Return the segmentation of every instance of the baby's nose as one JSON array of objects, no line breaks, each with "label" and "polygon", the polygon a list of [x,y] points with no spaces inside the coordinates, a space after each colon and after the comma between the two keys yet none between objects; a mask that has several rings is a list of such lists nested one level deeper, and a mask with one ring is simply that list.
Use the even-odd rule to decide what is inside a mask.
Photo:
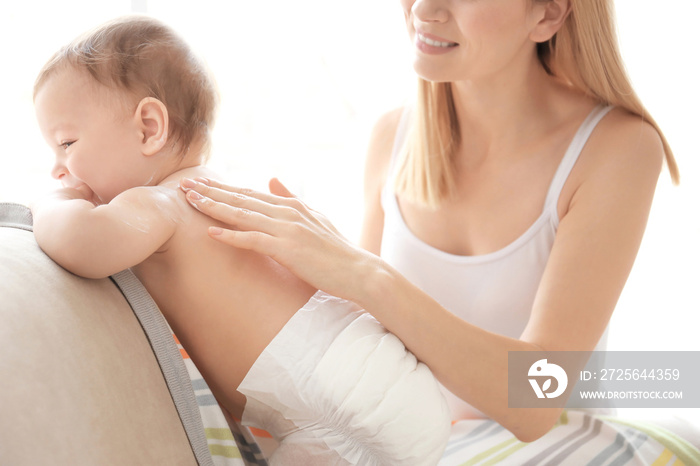
[{"label": "baby's nose", "polygon": [[63,164],[57,163],[56,163],[52,169],[51,172],[51,176],[56,179],[60,180],[65,176],[69,173],[68,172],[66,168]]}]

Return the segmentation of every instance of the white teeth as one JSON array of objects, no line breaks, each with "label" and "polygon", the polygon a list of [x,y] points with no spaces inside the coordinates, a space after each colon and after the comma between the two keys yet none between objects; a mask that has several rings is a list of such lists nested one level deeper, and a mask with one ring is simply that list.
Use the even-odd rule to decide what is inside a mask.
[{"label": "white teeth", "polygon": [[432,46],[437,47],[450,47],[454,45],[453,43],[436,41],[426,37],[421,34],[417,34],[418,38],[420,41]]}]

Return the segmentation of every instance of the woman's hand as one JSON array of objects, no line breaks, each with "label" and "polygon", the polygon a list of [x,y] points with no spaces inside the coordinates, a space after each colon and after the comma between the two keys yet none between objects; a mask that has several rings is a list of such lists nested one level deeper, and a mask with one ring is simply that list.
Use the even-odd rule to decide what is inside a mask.
[{"label": "woman's hand", "polygon": [[231,227],[230,228],[210,227],[209,234],[212,238],[234,247],[251,250],[270,257],[313,286],[330,294],[355,301],[364,294],[363,283],[378,260],[376,256],[352,244],[341,235],[325,216],[309,208],[289,192],[279,180],[273,178],[270,183],[270,194],[232,187],[210,179],[198,178],[194,180],[184,178],[179,185],[187,194],[187,200],[201,212]]}]

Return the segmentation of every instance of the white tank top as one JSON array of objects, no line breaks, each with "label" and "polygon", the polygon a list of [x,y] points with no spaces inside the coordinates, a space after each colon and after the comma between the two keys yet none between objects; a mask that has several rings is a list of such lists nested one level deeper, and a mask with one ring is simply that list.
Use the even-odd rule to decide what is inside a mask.
[{"label": "white tank top", "polygon": [[[559,221],[557,205],[562,188],[595,126],[612,107],[599,105],[588,116],[578,130],[564,155],[549,187],[542,214],[521,236],[502,249],[485,255],[464,256],[450,254],[428,245],[413,234],[404,221],[391,182],[386,181],[381,200],[384,213],[384,223],[381,247],[381,257],[444,307],[461,318],[485,330],[518,339],[523,332],[530,316],[536,293],[553,245]],[[454,419],[484,417],[483,413],[444,389]],[[405,137],[409,112],[404,112],[396,134],[388,180],[392,180],[397,158]],[[607,338],[607,329],[595,350],[605,350]]]}]

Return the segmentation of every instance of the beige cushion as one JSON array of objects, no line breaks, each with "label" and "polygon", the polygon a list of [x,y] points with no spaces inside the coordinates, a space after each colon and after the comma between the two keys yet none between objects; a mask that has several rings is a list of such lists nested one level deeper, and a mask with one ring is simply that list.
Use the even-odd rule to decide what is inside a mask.
[{"label": "beige cushion", "polygon": [[158,364],[140,325],[129,305],[110,279],[88,280],[72,275],[55,264],[39,249],[31,232],[13,228],[0,228],[0,414],[0,465],[51,465],[133,465],[142,464],[193,465],[197,463]]}]

